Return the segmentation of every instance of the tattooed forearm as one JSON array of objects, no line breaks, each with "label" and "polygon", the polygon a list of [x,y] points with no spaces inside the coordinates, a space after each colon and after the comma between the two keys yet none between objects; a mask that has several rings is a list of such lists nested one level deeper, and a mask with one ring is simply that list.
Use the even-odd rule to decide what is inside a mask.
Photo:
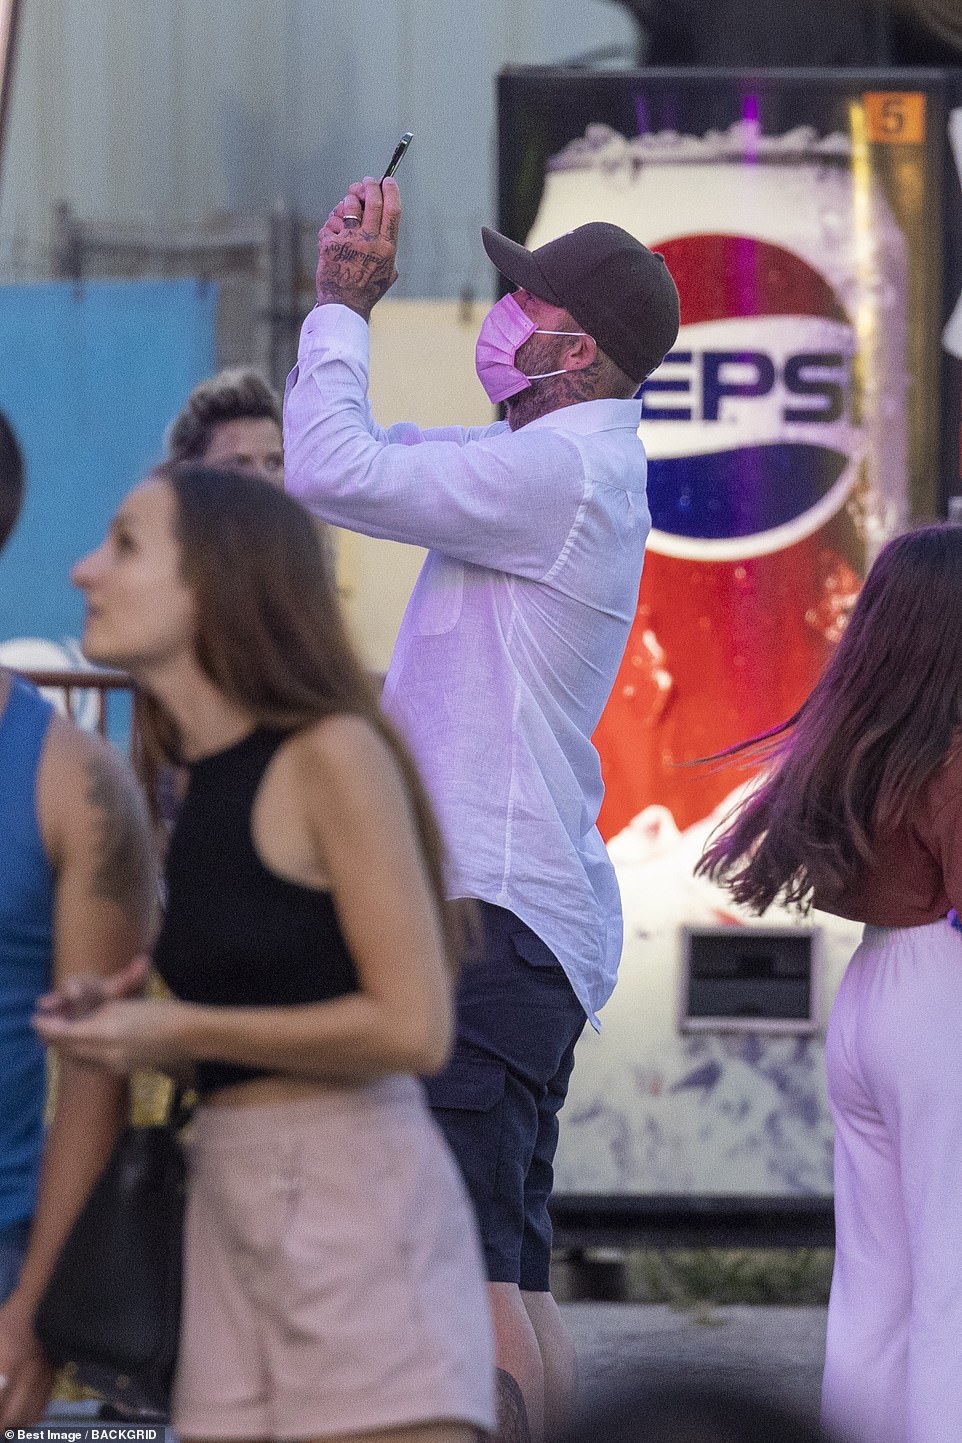
[{"label": "tattooed forearm", "polygon": [[96,816],[97,832],[92,873],[92,890],[94,895],[126,909],[149,906],[154,882],[154,872],[149,839],[150,827],[145,804],[133,780],[125,776],[114,760],[99,754],[87,760],[87,800]]}]

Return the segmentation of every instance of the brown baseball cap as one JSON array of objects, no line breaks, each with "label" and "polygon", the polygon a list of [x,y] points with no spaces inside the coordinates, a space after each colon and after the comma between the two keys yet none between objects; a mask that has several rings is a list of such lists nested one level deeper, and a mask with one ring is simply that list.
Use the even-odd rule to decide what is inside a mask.
[{"label": "brown baseball cap", "polygon": [[552,304],[563,307],[629,377],[640,383],[658,366],[673,345],[679,330],[679,302],[677,290],[663,257],[649,249],[623,228],[607,222],[592,222],[576,228],[531,251],[488,227],[482,227],[482,241],[487,254],[500,273],[516,286]]}]

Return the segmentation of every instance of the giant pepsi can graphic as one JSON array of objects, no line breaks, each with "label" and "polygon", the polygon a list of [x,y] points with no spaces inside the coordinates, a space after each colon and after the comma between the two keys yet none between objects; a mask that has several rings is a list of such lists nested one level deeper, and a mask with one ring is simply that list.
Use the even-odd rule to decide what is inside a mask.
[{"label": "giant pepsi can graphic", "polygon": [[[835,993],[860,936],[860,925],[821,913],[802,919],[777,906],[756,919],[693,869],[711,833],[756,780],[750,768],[694,762],[788,719],[803,701],[843,632],[867,567],[883,542],[910,520],[937,515],[940,498],[959,490],[962,321],[950,360],[941,333],[962,285],[962,190],[947,138],[954,123],[962,171],[962,86],[947,72],[647,70],[590,74],[528,67],[500,77],[501,230],[534,245],[592,219],[614,221],[665,255],[680,290],[682,326],[674,349],[644,388],[640,428],[649,456],[648,488],[653,525],[636,612],[614,691],[596,733],[607,791],[600,821],[623,899],[624,943],[617,987],[602,1014],[602,1034],[583,1034],[564,1112],[555,1171],[557,1197],[571,1210],[615,1196],[620,1217],[647,1197],[725,1199],[817,1197],[824,1208],[832,1191],[833,1132],[825,1089],[824,1029]],[[811,1015],[799,1022],[752,987],[693,1015],[694,936],[707,938],[719,962],[712,985],[751,976],[758,927],[809,952]],[[782,952],[776,943],[764,988],[776,977]]]},{"label": "giant pepsi can graphic", "polygon": [[734,787],[731,770],[685,765],[770,728],[795,712],[816,680],[838,636],[873,552],[904,520],[906,491],[906,245],[882,191],[859,160],[857,136],[803,129],[769,136],[751,119],[701,137],[662,132],[629,138],[596,124],[549,163],[542,202],[528,245],[537,245],[589,216],[619,223],[664,256],[680,290],[681,328],[676,346],[644,387],[641,433],[649,456],[648,494],[653,524],[635,621],[617,682],[596,737],[607,780],[601,831],[613,837],[646,806],[665,806],[680,829],[707,816]]}]

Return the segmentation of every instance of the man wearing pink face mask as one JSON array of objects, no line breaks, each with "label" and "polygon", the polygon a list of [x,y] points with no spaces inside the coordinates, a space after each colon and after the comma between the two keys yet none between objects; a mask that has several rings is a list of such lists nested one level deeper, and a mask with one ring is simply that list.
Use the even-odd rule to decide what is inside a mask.
[{"label": "man wearing pink face mask", "polygon": [[426,1085],[433,1109],[461,1165],[476,1207],[487,1263],[499,1370],[500,1438],[522,1440],[555,1432],[573,1402],[575,1354],[549,1289],[551,1165],[576,1042],[612,991],[623,938],[616,877],[595,824],[603,794],[600,765],[590,739],[612,687],[635,611],[649,518],[637,388],[675,342],[679,298],[663,260],[615,225],[587,224],[531,252],[487,228],[481,233],[488,256],[518,289],[491,308],[477,339],[477,371],[491,402],[504,402],[508,419],[482,429],[377,427],[368,404],[368,317],[394,280],[400,209],[397,185],[368,179],[353,186],[320,231],[316,306],[305,322],[285,401],[286,486],[328,523],[429,548],[402,624],[385,687],[383,704],[410,743],[441,819],[449,851],[449,895],[479,902],[484,936],[481,955],[467,959],[458,995],[458,1044],[450,1065]]}]

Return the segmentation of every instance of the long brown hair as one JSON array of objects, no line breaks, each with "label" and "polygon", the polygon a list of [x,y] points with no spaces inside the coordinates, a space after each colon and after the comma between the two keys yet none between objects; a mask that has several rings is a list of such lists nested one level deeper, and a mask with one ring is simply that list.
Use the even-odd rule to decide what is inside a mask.
[{"label": "long brown hair", "polygon": [[733,750],[775,765],[763,783],[710,840],[695,870],[723,884],[737,901],[761,912],[779,898],[806,911],[814,901],[828,903],[858,883],[874,860],[874,837],[903,820],[923,785],[945,761],[956,742],[962,712],[962,527],[940,523],[909,532],[886,544],[869,573],[841,639],[823,675],[799,711],[780,727]]},{"label": "long brown hair", "polygon": [[[454,972],[466,938],[464,908],[446,901],[444,887],[444,849],[438,825],[414,763],[403,741],[381,711],[373,688],[348,639],[318,527],[302,506],[260,477],[192,463],[166,463],[150,473],[170,486],[176,500],[176,529],[183,577],[193,594],[196,610],[195,650],[199,667],[220,693],[263,726],[297,730],[330,715],[349,714],[364,718],[386,742],[405,784],[428,877],[438,906],[448,960]],[[139,690],[135,704],[145,773],[159,762],[182,762],[177,725],[156,699]]]}]

